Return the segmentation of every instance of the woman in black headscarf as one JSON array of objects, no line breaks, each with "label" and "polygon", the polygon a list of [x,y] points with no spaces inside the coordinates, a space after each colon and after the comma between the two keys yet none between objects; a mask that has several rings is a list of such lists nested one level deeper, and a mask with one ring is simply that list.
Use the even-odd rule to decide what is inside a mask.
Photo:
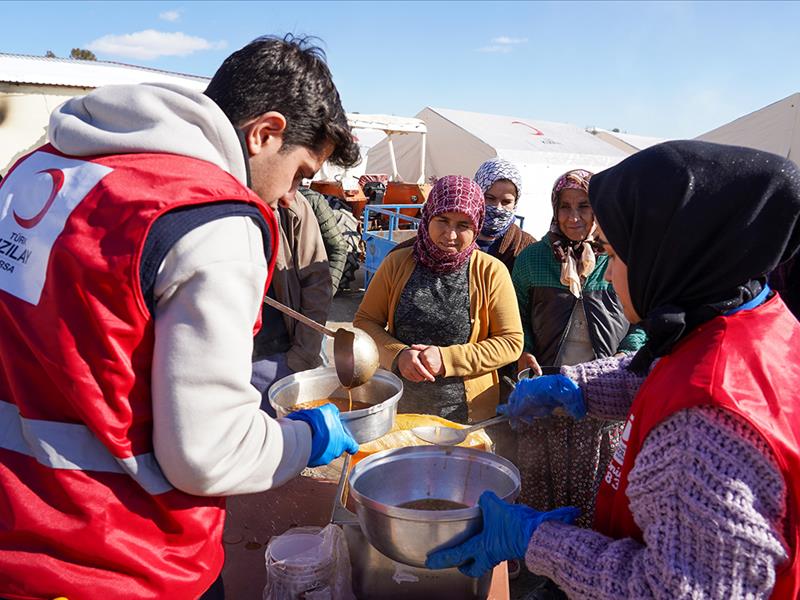
[{"label": "woman in black headscarf", "polygon": [[794,314],[796,318],[800,319],[800,262],[796,257],[782,264],[774,271],[770,274],[769,281],[771,287],[780,293],[790,311]]},{"label": "woman in black headscarf", "polygon": [[[430,567],[458,564],[473,576],[501,559],[515,558],[525,551],[528,568],[552,579],[572,598],[704,597],[797,598],[800,591],[800,376],[800,324],[766,283],[767,273],[796,254],[800,245],[800,171],[787,159],[750,149],[697,142],[672,142],[652,147],[595,176],[590,187],[590,199],[600,226],[598,238],[611,255],[610,277],[631,322],[642,321],[650,337],[628,366],[647,376],[629,408],[626,428],[597,496],[594,531],[584,531],[564,523],[572,516],[566,509],[544,513],[482,497],[484,532],[462,545],[431,556]],[[588,413],[608,413],[619,389],[581,388],[561,374],[550,378],[550,392],[523,388],[508,406],[512,416],[527,418],[555,405],[573,406],[584,399]]]}]

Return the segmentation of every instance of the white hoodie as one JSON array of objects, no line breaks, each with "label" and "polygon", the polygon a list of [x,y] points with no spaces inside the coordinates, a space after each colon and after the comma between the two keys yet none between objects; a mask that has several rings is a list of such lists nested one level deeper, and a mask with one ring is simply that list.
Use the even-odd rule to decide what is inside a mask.
[{"label": "white hoodie", "polygon": [[[152,370],[152,387],[155,455],[166,477],[175,487],[191,494],[217,496],[259,492],[282,484],[297,475],[307,464],[311,447],[311,431],[306,423],[284,419],[275,420],[259,409],[261,394],[250,384],[253,343],[252,325],[261,307],[267,271],[260,228],[248,217],[229,217],[207,223],[186,234],[172,248],[160,266],[155,285],[155,342]],[[51,115],[49,130],[50,143],[61,152],[75,156],[153,152],[179,154],[211,162],[246,184],[246,166],[241,144],[228,118],[209,97],[167,83],[104,87],[66,102]]]}]

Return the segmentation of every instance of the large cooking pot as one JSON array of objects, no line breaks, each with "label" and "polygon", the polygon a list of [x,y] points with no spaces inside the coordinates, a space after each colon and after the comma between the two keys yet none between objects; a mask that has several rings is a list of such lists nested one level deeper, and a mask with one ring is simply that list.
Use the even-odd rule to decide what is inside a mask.
[{"label": "large cooking pot", "polygon": [[[360,386],[350,390],[351,397],[354,402],[361,402],[372,405],[368,408],[341,413],[341,421],[348,431],[359,444],[379,438],[388,432],[394,424],[398,403],[403,391],[402,381],[395,375],[385,369],[378,369],[370,380]],[[325,398],[348,398],[348,391],[340,384],[335,367],[328,367],[299,372],[281,379],[272,385],[268,393],[268,398],[278,417],[283,417],[290,413],[297,404]]]},{"label": "large cooking pot", "polygon": [[[350,496],[354,500],[359,526],[371,545],[391,559],[411,566],[422,567],[429,552],[462,542],[482,530],[482,517],[477,502],[483,491],[492,490],[502,499],[513,503],[520,490],[520,473],[510,461],[485,451],[460,447],[416,446],[380,452],[364,459],[352,468],[349,479]],[[434,499],[461,503],[467,507],[448,510],[422,510],[398,507],[403,504],[423,499]]]}]

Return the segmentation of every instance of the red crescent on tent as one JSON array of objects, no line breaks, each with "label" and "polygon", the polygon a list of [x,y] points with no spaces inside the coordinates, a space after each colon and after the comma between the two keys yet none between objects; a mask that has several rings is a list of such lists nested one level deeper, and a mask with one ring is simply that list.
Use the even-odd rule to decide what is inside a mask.
[{"label": "red crescent on tent", "polygon": [[45,204],[37,214],[28,219],[20,217],[14,210],[13,215],[17,223],[23,228],[30,229],[34,227],[42,220],[54,201],[64,182],[64,175],[62,171],[58,169],[46,169],[38,173],[45,173],[50,175],[52,179],[52,190]]},{"label": "red crescent on tent", "polygon": [[529,128],[534,132],[533,135],[536,136],[541,136],[545,135],[538,129],[528,124],[521,121],[512,121],[512,124],[519,124]]}]

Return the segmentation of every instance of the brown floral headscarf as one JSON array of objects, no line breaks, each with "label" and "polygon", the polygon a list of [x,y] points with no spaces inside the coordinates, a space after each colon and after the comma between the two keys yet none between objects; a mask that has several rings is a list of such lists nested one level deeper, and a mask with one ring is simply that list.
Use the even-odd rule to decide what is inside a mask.
[{"label": "brown floral headscarf", "polygon": [[576,297],[580,297],[582,286],[582,280],[592,272],[596,265],[596,256],[600,251],[600,247],[593,241],[596,228],[596,220],[593,224],[586,238],[578,241],[572,240],[561,231],[558,221],[559,197],[561,191],[565,189],[578,189],[583,191],[588,195],[589,182],[593,174],[583,169],[576,169],[567,172],[558,178],[553,187],[551,198],[553,213],[550,229],[548,234],[555,257],[561,264],[561,283],[569,288],[571,293]]}]

